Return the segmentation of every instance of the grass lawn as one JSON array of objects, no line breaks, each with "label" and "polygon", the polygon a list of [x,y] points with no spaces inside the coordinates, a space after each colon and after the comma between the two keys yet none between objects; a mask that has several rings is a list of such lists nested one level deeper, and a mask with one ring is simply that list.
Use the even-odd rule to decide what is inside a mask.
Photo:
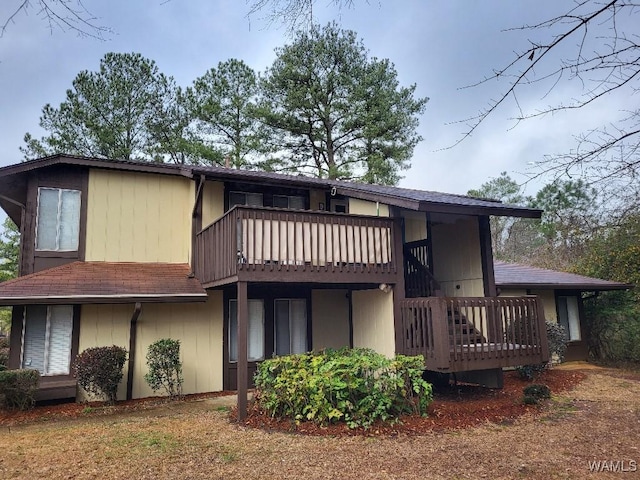
[{"label": "grass lawn", "polygon": [[[589,370],[585,380],[573,390],[555,396],[547,406],[512,422],[486,423],[474,427],[441,431],[430,430],[418,435],[382,435],[326,437],[263,431],[230,423],[228,410],[213,407],[206,401],[171,403],[144,410],[107,415],[86,415],[71,419],[57,419],[9,426],[0,424],[0,478],[49,479],[137,479],[141,478],[212,479],[301,479],[347,478],[368,479],[480,478],[501,479],[526,478],[541,479],[564,478],[631,478],[640,476],[640,472],[589,474],[589,461],[624,462],[616,468],[631,469],[640,459],[640,378],[614,370]],[[464,411],[465,403],[460,401],[459,408]]]}]

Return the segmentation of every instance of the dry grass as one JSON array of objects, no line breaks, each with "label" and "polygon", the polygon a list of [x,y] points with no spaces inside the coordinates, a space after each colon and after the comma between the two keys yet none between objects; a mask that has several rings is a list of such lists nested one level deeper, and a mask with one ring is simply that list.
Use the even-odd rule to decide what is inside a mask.
[{"label": "dry grass", "polygon": [[[555,397],[547,408],[537,415],[527,415],[510,424],[487,424],[477,427],[440,433],[429,432],[418,436],[339,437],[318,437],[268,432],[229,424],[227,411],[213,410],[205,401],[164,405],[144,411],[0,428],[0,478],[50,479],[85,478],[171,478],[182,479],[215,478],[290,479],[351,478],[363,479],[486,478],[498,479],[527,478],[540,479],[589,477],[588,460],[640,460],[637,441],[640,433],[640,380],[608,371],[588,371],[587,378],[575,390]],[[602,473],[596,478],[624,478],[638,474]]]}]

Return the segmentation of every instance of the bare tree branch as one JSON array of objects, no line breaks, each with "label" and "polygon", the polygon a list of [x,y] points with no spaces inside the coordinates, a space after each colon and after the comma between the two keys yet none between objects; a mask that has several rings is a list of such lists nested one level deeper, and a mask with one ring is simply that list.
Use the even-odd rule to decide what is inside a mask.
[{"label": "bare tree branch", "polygon": [[[82,37],[88,37],[103,40],[103,35],[112,32],[109,28],[98,24],[97,19],[85,7],[82,0],[19,0],[11,12],[0,25],[0,39],[4,36],[9,26],[15,24],[20,14],[28,15],[32,11],[45,22],[52,33],[57,29],[64,31],[72,31]],[[3,0],[7,2],[12,0]]]},{"label": "bare tree branch", "polygon": [[[314,15],[313,10],[316,0],[245,0],[249,6],[248,18],[261,13],[266,14],[261,18],[266,21],[268,27],[276,26],[278,28],[285,27],[290,35],[299,30],[305,30],[313,24]],[[356,0],[327,0],[327,3],[335,5],[339,10],[352,8]],[[370,0],[365,0],[367,4]]]}]

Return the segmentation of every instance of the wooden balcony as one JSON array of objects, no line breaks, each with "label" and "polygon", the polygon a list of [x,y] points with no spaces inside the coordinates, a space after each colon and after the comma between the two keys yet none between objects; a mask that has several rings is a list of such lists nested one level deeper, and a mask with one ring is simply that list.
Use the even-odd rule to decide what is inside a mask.
[{"label": "wooden balcony", "polygon": [[402,272],[402,244],[398,226],[392,218],[362,216],[316,211],[301,211],[235,206],[222,217],[199,232],[196,237],[194,269],[197,276],[206,288],[239,281],[260,282],[333,283],[396,283]]},{"label": "wooden balcony", "polygon": [[405,299],[401,301],[402,337],[401,353],[408,355],[424,354],[426,370],[445,372],[457,372],[488,369],[539,363],[548,360],[549,356],[545,324],[542,306],[538,297],[521,297],[479,298],[457,298],[434,297]]}]

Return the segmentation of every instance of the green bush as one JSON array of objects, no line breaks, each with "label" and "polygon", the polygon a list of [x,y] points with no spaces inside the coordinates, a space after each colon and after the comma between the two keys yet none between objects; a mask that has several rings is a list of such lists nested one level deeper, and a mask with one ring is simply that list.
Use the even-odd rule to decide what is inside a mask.
[{"label": "green bush", "polygon": [[109,347],[97,347],[86,349],[76,357],[74,364],[74,373],[80,386],[87,392],[104,397],[107,402],[112,404],[116,402],[118,386],[123,376],[123,367],[127,357],[127,350],[121,347],[113,345]]},{"label": "green bush", "polygon": [[8,370],[0,371],[0,406],[11,409],[25,410],[33,407],[35,403],[35,397],[38,387],[40,375],[37,370],[25,369],[19,369],[17,370]]},{"label": "green bush", "polygon": [[532,384],[523,388],[523,403],[528,404],[538,404],[540,400],[547,399],[551,398],[551,392],[548,386],[543,384]]},{"label": "green bush", "polygon": [[8,337],[0,337],[0,370],[5,370],[8,368],[9,356],[9,341]]},{"label": "green bush", "polygon": [[256,390],[256,401],[259,407],[273,417],[293,419],[297,422],[308,421],[324,424],[345,421],[350,428],[371,426],[377,420],[387,421],[396,419],[403,413],[425,414],[432,399],[432,386],[422,379],[424,361],[421,356],[413,357],[397,356],[393,361],[369,349],[342,349],[273,358],[262,362],[259,366],[255,376]]},{"label": "green bush", "polygon": [[[567,334],[564,328],[556,322],[550,321],[545,321],[550,358],[552,359],[556,356],[562,363],[566,350],[566,343],[568,339]],[[521,378],[531,380],[533,380],[551,364],[551,361],[539,364],[519,366],[515,368]]]},{"label": "green bush", "polygon": [[180,343],[178,340],[166,339],[161,339],[150,345],[148,351],[146,358],[149,371],[145,376],[145,379],[154,392],[164,389],[169,396],[173,399],[180,398],[182,394],[183,377],[182,372],[182,363],[180,359]]}]

